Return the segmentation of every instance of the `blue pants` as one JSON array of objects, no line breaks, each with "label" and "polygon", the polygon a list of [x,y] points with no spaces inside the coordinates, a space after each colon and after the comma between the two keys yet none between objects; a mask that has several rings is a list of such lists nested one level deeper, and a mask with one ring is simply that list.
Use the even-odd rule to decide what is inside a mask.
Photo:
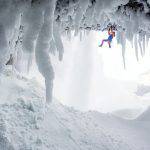
[{"label": "blue pants", "polygon": [[102,42],[100,46],[104,46],[103,45],[104,42],[108,42],[109,48],[111,48],[111,44],[113,37],[112,35],[109,35],[108,39],[106,39],[102,40]]}]

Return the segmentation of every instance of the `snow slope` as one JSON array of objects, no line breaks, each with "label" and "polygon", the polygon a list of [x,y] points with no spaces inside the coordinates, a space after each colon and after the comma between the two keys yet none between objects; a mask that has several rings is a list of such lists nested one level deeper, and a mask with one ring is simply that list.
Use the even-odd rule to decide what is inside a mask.
[{"label": "snow slope", "polygon": [[136,118],[140,115],[146,110],[144,109],[145,110],[141,109],[119,109],[121,110],[113,111],[112,114],[114,115],[121,118],[129,120],[132,120]]},{"label": "snow slope", "polygon": [[44,106],[44,90],[37,81],[33,79],[29,79],[22,77],[18,75],[14,75],[8,70],[1,76],[0,89],[0,150],[149,150],[150,146],[149,141],[150,137],[149,133],[150,129],[150,119],[146,119],[150,117],[150,111],[147,111],[140,116],[134,120],[124,120],[116,117],[110,114],[103,114],[95,111],[85,112],[81,112],[65,106],[54,100],[53,103],[48,106]]}]

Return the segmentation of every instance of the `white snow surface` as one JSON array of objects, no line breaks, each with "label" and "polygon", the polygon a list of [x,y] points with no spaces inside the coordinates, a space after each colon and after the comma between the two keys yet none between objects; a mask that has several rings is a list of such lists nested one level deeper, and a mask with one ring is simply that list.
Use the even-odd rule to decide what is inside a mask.
[{"label": "white snow surface", "polygon": [[38,82],[34,79],[29,79],[22,77],[18,75],[12,75],[11,71],[6,70],[2,76],[1,74],[0,91],[0,150],[150,150],[150,145],[149,141],[150,137],[149,133],[150,129],[150,113],[149,109],[136,119],[134,120],[127,120],[116,117],[111,114],[103,114],[95,111],[83,112],[78,111],[73,108],[64,106],[55,100],[50,104],[45,106],[44,99],[44,90]]}]

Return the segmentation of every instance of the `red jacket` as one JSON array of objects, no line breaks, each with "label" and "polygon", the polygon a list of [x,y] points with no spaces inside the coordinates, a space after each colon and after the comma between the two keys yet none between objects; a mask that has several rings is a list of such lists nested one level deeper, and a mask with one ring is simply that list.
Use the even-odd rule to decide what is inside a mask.
[{"label": "red jacket", "polygon": [[108,35],[113,35],[111,36],[115,37],[115,32],[108,30]]}]

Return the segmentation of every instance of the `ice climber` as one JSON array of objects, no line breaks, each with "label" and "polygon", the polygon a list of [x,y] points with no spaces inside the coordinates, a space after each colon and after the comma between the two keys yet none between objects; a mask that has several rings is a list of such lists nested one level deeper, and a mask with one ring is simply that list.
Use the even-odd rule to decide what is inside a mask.
[{"label": "ice climber", "polygon": [[104,42],[108,42],[109,48],[111,48],[111,44],[112,40],[115,36],[115,31],[113,31],[113,27],[111,27],[113,26],[109,27],[108,32],[108,36],[109,34],[108,39],[104,39],[102,40],[101,45],[98,46],[101,47],[102,47]]}]

